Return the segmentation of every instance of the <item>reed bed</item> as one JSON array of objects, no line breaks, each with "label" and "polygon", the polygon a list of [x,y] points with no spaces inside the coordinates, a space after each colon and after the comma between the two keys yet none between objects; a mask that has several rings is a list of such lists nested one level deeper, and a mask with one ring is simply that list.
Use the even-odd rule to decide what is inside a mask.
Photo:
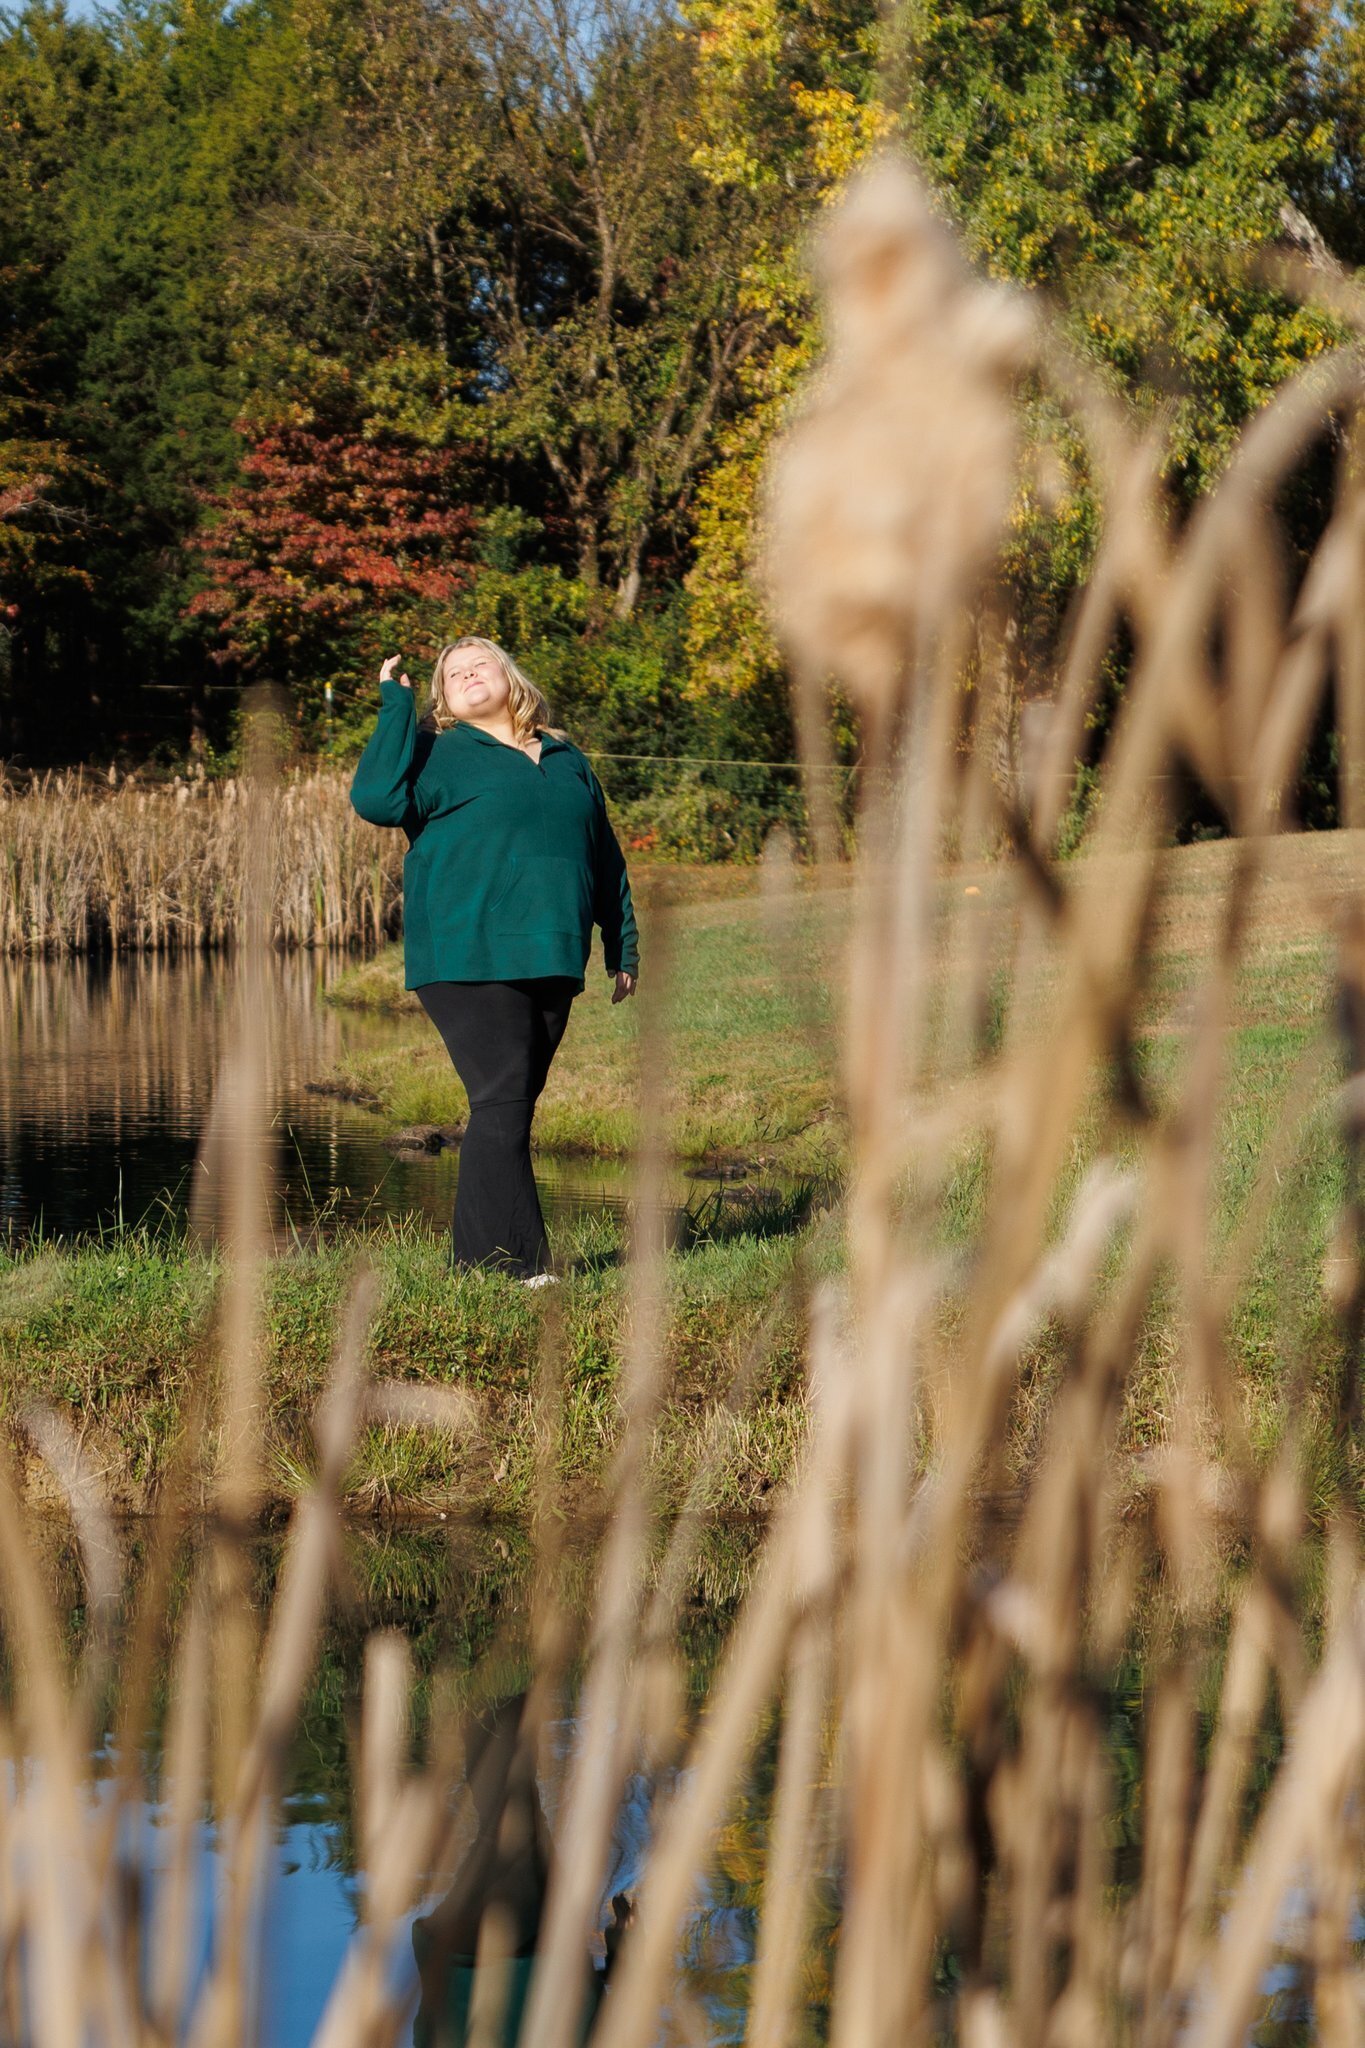
[{"label": "reed bed", "polygon": [[[563,2048],[579,2039],[586,1945],[603,1920],[609,1832],[630,1770],[665,1782],[648,1866],[592,2036],[595,2048],[706,2041],[709,2020],[678,1977],[679,1931],[763,1731],[776,1730],[777,1759],[747,2039],[768,2048],[825,2036],[841,2048],[952,2040],[973,2048],[1244,2043],[1273,1961],[1297,1963],[1306,2039],[1358,2043],[1365,2007],[1358,1929],[1365,1721],[1359,1374],[1365,1318],[1365,922],[1358,889],[1301,888],[1301,922],[1336,945],[1338,1006],[1249,1172],[1230,1231],[1213,1233],[1227,1018],[1253,881],[1274,870],[1311,721],[1334,690],[1348,820],[1365,798],[1365,648],[1358,567],[1365,484],[1354,453],[1365,361],[1356,345],[1324,358],[1267,406],[1183,532],[1164,503],[1159,445],[1069,358],[1037,307],[977,282],[904,164],[888,158],[863,175],[829,219],[817,258],[828,299],[829,354],[774,460],[766,519],[768,587],[793,661],[806,757],[827,765],[826,680],[855,700],[867,740],[854,887],[824,890],[825,934],[791,957],[794,987],[825,975],[843,991],[834,1037],[851,1131],[844,1275],[811,1279],[806,1440],[703,1708],[689,1708],[676,1627],[694,1567],[709,1447],[744,1408],[765,1344],[757,1334],[723,1403],[701,1417],[693,1500],[664,1523],[651,1488],[667,1269],[651,1201],[666,1152],[668,924],[661,905],[641,997],[642,1127],[612,1508],[585,1634],[570,1625],[554,1458],[562,1392],[556,1302],[546,1301],[536,1399],[538,1596],[519,1692],[497,1783],[461,1762],[464,1698],[453,1682],[414,1752],[406,1646],[391,1635],[370,1644],[355,1758],[364,1914],[317,2038],[329,2048],[398,2039],[412,2002],[391,1973],[405,1921],[469,1817],[551,1769],[547,1724],[570,1694],[580,1735],[558,1789],[555,1854],[520,2041]],[[237,1287],[182,1461],[219,1488],[216,1560],[168,1627],[163,1566],[146,1572],[120,1679],[113,1793],[84,1797],[111,1649],[116,1543],[79,1445],[49,1413],[29,1433],[69,1499],[85,1557],[90,1621],[73,1683],[10,1486],[0,1486],[0,1601],[18,1678],[0,1724],[6,1752],[42,1763],[0,1782],[0,1988],[11,2038],[239,2043],[255,2037],[262,1846],[325,1603],[339,1589],[338,1501],[350,1443],[370,1413],[422,1430],[476,1427],[469,1391],[371,1385],[365,1363],[374,1287],[357,1274],[272,1612],[256,1616],[231,1541],[259,1498],[258,1182],[268,1043],[244,1010],[240,1055],[225,1077],[236,1190],[221,1219]],[[995,564],[1019,465],[1017,398],[1042,385],[1065,407],[1088,448],[1106,514],[1097,568],[1059,649],[1049,748],[1030,782],[999,773],[1009,701],[1010,601]],[[1251,1445],[1227,1343],[1241,1289],[1268,1241],[1323,1074],[1340,1124],[1342,1203],[1320,1280],[1338,1332],[1326,1362],[1281,1332],[1287,1423],[1277,1443]],[[1173,1071],[1155,1079],[1136,1050],[1154,927],[1166,905],[1167,794],[1177,767],[1203,779],[1240,836]],[[145,1791],[142,1734],[162,1637],[175,1671],[165,1776],[174,1876],[151,1890],[130,1879],[125,1818]],[[1082,730],[1116,638],[1133,650],[1087,857],[1059,866],[1056,835]],[[1274,510],[1281,484],[1324,433],[1342,448],[1337,508],[1306,570],[1290,575]],[[1120,1439],[1146,1321],[1159,1295],[1173,1330],[1169,1420],[1137,1455]],[[1143,1670],[1138,1840],[1123,1843],[1105,1702],[1135,1659]],[[228,1873],[211,1960],[190,1979],[194,1827],[212,1797]],[[483,1913],[471,2040],[498,2042],[507,1921]],[[1326,1372],[1334,1449],[1315,1498],[1304,1493],[1309,1378]],[[1001,1470],[1012,1415],[1034,1402],[1036,1455],[1007,1495]],[[992,888],[944,888],[945,861],[962,853],[995,861]],[[970,1230],[944,1228],[964,1159],[978,1162]],[[778,847],[764,865],[779,930],[797,895]],[[1029,1383],[1034,1338],[1057,1335],[1063,1366],[1046,1390]],[[837,1893],[836,1938],[813,1955],[818,1884]],[[174,1553],[180,1492],[169,1486],[157,1556]]]},{"label": "reed bed", "polygon": [[[10,955],[62,955],[101,951],[174,952],[223,949],[240,937],[248,859],[246,794],[241,780],[176,779],[169,786],[112,788],[78,771],[35,777],[22,789],[0,777],[0,950]],[[272,887],[268,939],[277,948],[343,949],[365,945],[395,934],[401,923],[401,839],[360,821],[349,804],[347,779],[324,771],[283,777],[262,827]]]}]

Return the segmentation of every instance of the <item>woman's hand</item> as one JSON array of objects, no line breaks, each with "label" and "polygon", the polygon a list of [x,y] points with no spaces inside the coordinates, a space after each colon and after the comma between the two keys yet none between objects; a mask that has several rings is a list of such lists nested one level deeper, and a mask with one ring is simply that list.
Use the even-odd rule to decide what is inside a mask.
[{"label": "woman's hand", "polygon": [[615,977],[615,985],[611,1000],[613,1004],[618,1003],[632,995],[635,991],[638,977],[625,971],[618,970]]},{"label": "woman's hand", "polygon": [[[393,671],[402,658],[398,654],[387,658],[383,663],[380,672],[380,683],[393,679]],[[397,678],[403,688],[412,689],[411,681],[404,670]]]}]

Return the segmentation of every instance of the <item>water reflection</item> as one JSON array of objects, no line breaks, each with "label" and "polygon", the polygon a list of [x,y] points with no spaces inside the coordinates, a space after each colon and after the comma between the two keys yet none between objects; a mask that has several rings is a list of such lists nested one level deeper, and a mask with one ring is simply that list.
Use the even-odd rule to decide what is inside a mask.
[{"label": "water reflection", "polygon": [[[413,2033],[414,2048],[462,2048],[475,2032],[487,2043],[516,2048],[535,1972],[554,1857],[554,1846],[536,1773],[537,1730],[527,1717],[527,1694],[515,1693],[497,1699],[467,1717],[464,1734],[465,1769],[476,1820],[475,1835],[447,1892],[412,1927],[413,1950],[419,1974],[420,1995]],[[584,1951],[579,1991],[582,2037],[596,2014],[629,1917],[629,1898],[619,1892],[605,1937],[606,1954],[600,1971]]]},{"label": "water reflection", "polygon": [[[364,1891],[356,1833],[354,1770],[365,1640],[373,1629],[402,1629],[413,1653],[415,1755],[430,1741],[436,1704],[460,1678],[475,1705],[466,1728],[465,1759],[475,1810],[451,1852],[451,1867],[427,1871],[423,1899],[396,1930],[391,1977],[417,2018],[413,2048],[442,2040],[436,2015],[450,2012],[451,1979],[433,1968],[422,1986],[418,1960],[432,1960],[437,1942],[469,1979],[484,1906],[506,1907],[515,1951],[532,1955],[561,1821],[563,1789],[581,1733],[570,1682],[561,1715],[545,1726],[538,1767],[521,1743],[520,1710],[528,1677],[534,1566],[529,1536],[521,1525],[449,1525],[440,1531],[347,1532],[345,1584],[307,1692],[275,1840],[260,1932],[259,2039],[269,2048],[302,2048],[312,2038],[362,1918]],[[714,1846],[678,1941],[679,2029],[659,2036],[738,2044],[745,2036],[772,1808],[778,1727],[769,1719]],[[707,1529],[678,1634],[693,1715],[706,1695],[759,1554],[757,1529],[722,1523]],[[602,1966],[645,1872],[657,1813],[677,1787],[673,1773],[636,1774],[628,1776],[601,1882],[593,1956],[584,1958],[585,1987],[612,1996]],[[1303,1897],[1292,1890],[1282,1903],[1277,1943],[1300,1954],[1274,1958],[1262,1978],[1263,2006],[1246,2038],[1250,2048],[1293,2048],[1316,2037],[1311,1971],[1303,1956]],[[1141,1847],[1144,1671],[1126,1666],[1106,1695],[1106,1753],[1115,1794],[1109,1825]],[[826,2039],[843,1901],[843,1873],[829,1852],[820,1872],[804,1974],[806,2004],[792,2036],[792,2048]],[[148,1758],[150,1803],[131,1814],[120,1844],[130,1886],[157,1884],[167,1865],[169,1832],[160,1776],[160,1732],[154,1729]],[[207,1809],[195,1841],[193,1975],[207,1966],[224,1897],[215,1817]],[[575,1640],[583,1644],[600,1531],[566,1531],[562,1591]],[[86,1625],[73,1543],[58,1535],[43,1559],[62,1611],[62,1641],[76,1645]],[[267,1612],[279,1566],[279,1541],[264,1538],[252,1549],[252,1605]],[[841,1795],[833,1767],[817,1801],[819,1835],[833,1843],[832,1810]],[[944,1951],[937,1968],[945,1996],[960,1988],[962,1956]],[[104,1749],[96,1759],[92,1804],[107,1796],[114,1758]],[[1120,1901],[1138,1897],[1138,1860],[1120,1880]],[[140,1535],[130,1541],[132,1577],[140,1570]],[[1358,1947],[1365,1932],[1357,1915],[1349,1938]],[[0,1694],[8,1674],[0,1643]]]},{"label": "water reflection", "polygon": [[[356,1754],[366,1641],[376,1629],[402,1629],[412,1653],[414,1756],[431,1740],[437,1703],[462,1686],[469,1701],[462,1750],[470,1801],[451,1805],[458,1832],[448,1866],[427,1871],[421,1901],[396,1928],[387,1975],[411,2017],[401,2041],[452,2048],[464,2036],[443,2023],[469,2006],[481,1923],[488,1908],[502,1910],[515,1954],[530,1962],[561,1824],[563,1788],[582,1734],[570,1682],[562,1713],[547,1721],[539,1745],[521,1727],[535,1571],[529,1537],[521,1525],[450,1524],[443,1531],[347,1531],[342,1589],[306,1692],[251,1948],[250,1993],[262,2048],[303,2048],[313,2038],[363,1920],[364,1892],[356,1809]],[[707,2014],[709,2040],[742,2040],[753,1917],[737,1909],[732,1877],[723,1866],[700,1889],[680,1958],[688,1991]],[[757,1556],[759,1529],[734,1524],[708,1531],[679,1641],[695,1702],[706,1692]],[[146,1798],[123,1808],[118,1840],[126,1894],[143,1898],[143,1924],[152,1929],[173,1853],[172,1787],[167,1777],[170,1648],[152,1691],[157,1718],[146,1748]],[[596,2004],[649,1851],[657,1797],[674,1789],[671,1775],[652,1781],[637,1771],[627,1782],[604,1872],[596,1939],[583,1958],[585,1995]],[[209,1797],[192,1836],[186,1992],[203,1986],[229,1904],[216,1799]],[[56,1596],[63,1640],[76,1652],[87,1625],[76,1546],[58,1525],[43,1525],[42,1566]],[[601,1530],[572,1527],[565,1536],[564,1612],[577,1641],[583,1641]],[[275,1536],[252,1543],[246,1567],[251,1607],[264,1616],[277,1592],[282,1545]],[[90,1814],[110,1808],[117,1756],[107,1741],[93,1759]],[[137,1524],[127,1535],[128,1598],[149,1562],[148,1538]],[[176,1576],[190,1585],[209,1532],[191,1527]],[[0,1700],[13,1679],[0,1642]],[[765,1811],[770,1769],[759,1772]]]},{"label": "water reflection", "polygon": [[[198,1142],[210,1108],[219,1059],[233,1031],[236,991],[232,962],[196,954],[173,958],[134,954],[74,961],[0,960],[0,1237],[85,1233],[126,1224],[178,1225],[187,1214]],[[277,1222],[304,1231],[416,1213],[442,1229],[449,1224],[459,1153],[392,1152],[384,1145],[385,1124],[370,1112],[309,1092],[308,1083],[345,1056],[410,1040],[411,1025],[382,1015],[333,1008],[319,999],[346,961],[302,953],[271,959],[270,1029],[277,1094]],[[613,1163],[540,1158],[535,1163],[542,1204],[549,1220],[622,1206],[630,1194],[628,1172]]]}]

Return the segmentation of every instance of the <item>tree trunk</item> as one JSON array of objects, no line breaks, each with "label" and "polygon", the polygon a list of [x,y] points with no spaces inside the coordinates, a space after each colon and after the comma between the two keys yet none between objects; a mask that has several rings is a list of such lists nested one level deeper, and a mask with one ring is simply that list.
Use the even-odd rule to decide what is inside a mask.
[{"label": "tree trunk", "polygon": [[446,360],[450,361],[449,306],[446,264],[439,233],[435,225],[429,222],[424,230],[430,261],[436,327],[442,353]]},{"label": "tree trunk", "polygon": [[638,542],[632,546],[629,558],[618,585],[614,608],[615,617],[624,620],[631,617],[639,596],[641,585],[640,557],[642,552],[642,545]]}]

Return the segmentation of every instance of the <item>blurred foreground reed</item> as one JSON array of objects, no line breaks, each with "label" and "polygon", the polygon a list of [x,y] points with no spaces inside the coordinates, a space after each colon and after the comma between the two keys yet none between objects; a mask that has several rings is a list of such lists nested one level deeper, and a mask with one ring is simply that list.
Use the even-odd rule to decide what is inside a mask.
[{"label": "blurred foreground reed", "polygon": [[[1365,498],[1354,449],[1365,367],[1355,346],[1318,363],[1253,421],[1223,481],[1179,534],[1163,500],[1158,447],[1062,353],[1037,311],[974,281],[903,166],[884,162],[849,194],[822,244],[832,352],[772,468],[767,563],[813,769],[826,765],[825,684],[834,675],[861,712],[867,761],[855,889],[829,890],[823,954],[791,965],[845,989],[836,1042],[851,1130],[846,1277],[811,1288],[807,1441],[702,1713],[689,1713],[676,1642],[700,1522],[686,1509],[662,1527],[650,1491],[668,1258],[649,1221],[665,1151],[668,920],[657,904],[642,995],[643,1133],[613,1503],[586,1637],[567,1625],[553,1459],[541,1459],[533,1678],[511,1732],[523,1785],[566,1690],[579,1716],[521,2040],[550,2048],[577,2041],[587,1945],[606,1917],[607,1845],[628,1772],[678,1766],[593,2038],[600,2048],[707,2039],[706,2018],[677,1982],[678,1931],[761,1732],[777,1724],[777,1769],[747,2038],[767,2048],[827,2034],[840,2047],[1246,2041],[1277,1955],[1300,1959],[1306,2037],[1355,2044],[1365,2024],[1358,1918],[1365,1739],[1365,1592],[1360,1551],[1359,1362],[1365,1323],[1365,919],[1358,890],[1302,889],[1301,920],[1334,936],[1340,999],[1253,1161],[1230,1231],[1213,1233],[1229,1009],[1255,881],[1274,868],[1311,723],[1334,692],[1345,817],[1361,823],[1365,692],[1360,570]],[[180,1860],[152,1900],[129,1874],[119,1808],[142,1793],[141,1743],[183,1488],[167,1487],[159,1547],[118,1673],[117,1797],[94,1807],[82,1790],[109,1675],[116,1542],[80,1448],[55,1414],[34,1414],[30,1435],[68,1495],[86,1562],[89,1622],[73,1687],[10,1489],[0,1487],[0,1593],[16,1681],[0,1732],[9,1754],[0,1839],[0,1989],[10,2038],[238,2043],[254,2038],[262,1843],[339,1553],[337,1504],[352,1436],[366,1413],[455,1432],[471,1425],[468,1395],[367,1382],[372,1282],[358,1274],[317,1425],[317,1481],[294,1515],[278,1595],[259,1635],[233,1545],[259,1500],[257,1336],[264,1043],[246,1005],[225,1130],[236,1152],[221,1226],[237,1278],[199,1428],[184,1433],[184,1477],[211,1460],[220,1500],[213,1557],[174,1630],[165,1781]],[[365,1874],[363,1920],[318,2039],[391,2042],[406,2024],[390,1973],[401,1924],[466,1819],[459,1699],[435,1713],[414,1763],[404,1643],[381,1636],[369,1648],[354,1792]],[[1106,512],[1097,566],[1064,640],[1046,750],[1030,779],[999,774],[1010,701],[1008,597],[994,566],[1017,466],[1014,397],[1027,383],[1047,386],[1086,441]],[[1339,1335],[1327,1362],[1281,1332],[1288,1426],[1275,1444],[1250,1441],[1226,1334],[1311,1106],[1327,1094],[1340,1117],[1342,1207],[1322,1280]],[[1201,779],[1239,834],[1204,972],[1184,1019],[1176,1071],[1154,1074],[1136,1034],[1166,882],[1167,794],[1177,769]],[[1087,717],[1118,638],[1132,654],[1086,857],[1059,867],[1055,835]],[[1325,434],[1341,449],[1337,510],[1307,567],[1291,574],[1273,508],[1282,482]],[[1169,1424],[1138,1456],[1118,1441],[1145,1319],[1159,1295],[1175,1332]],[[1144,1752],[1138,1841],[1121,1843],[1104,1704],[1118,1672],[1141,1654]],[[213,1957],[191,1984],[188,1843],[211,1797],[229,1873]],[[471,2040],[502,2039],[495,1964],[511,1937],[502,1911],[482,1916]],[[840,1894],[830,2008],[812,2003],[810,1938],[816,1878],[834,1872]],[[1315,1500],[1303,1493],[1307,1377],[1328,1371],[1334,1447]],[[560,1356],[553,1299],[547,1303],[533,1433],[554,1441]],[[1012,1416],[1035,1401],[1034,1460],[1007,1498],[1001,1468]],[[1064,1368],[1044,1400],[1029,1383],[1030,1344],[1043,1328],[1059,1334]],[[943,1226],[965,1159],[980,1183],[968,1241]],[[774,921],[792,905],[791,873],[775,847],[765,866]],[[268,940],[267,887],[256,869],[253,945]],[[953,883],[961,856],[993,862],[986,885]],[[742,1409],[761,1333],[728,1399]],[[701,1468],[717,1415],[698,1416]]]},{"label": "blurred foreground reed", "polygon": [[[62,955],[104,950],[165,952],[223,948],[241,937],[248,858],[245,787],[237,777],[218,782],[180,780],[168,787],[110,789],[79,771],[35,777],[25,788],[7,787],[0,770],[0,953]],[[264,824],[273,889],[267,936],[275,947],[341,949],[374,943],[397,932],[400,912],[402,842],[361,822],[350,806],[346,777],[318,772],[292,776],[279,787]]]}]

